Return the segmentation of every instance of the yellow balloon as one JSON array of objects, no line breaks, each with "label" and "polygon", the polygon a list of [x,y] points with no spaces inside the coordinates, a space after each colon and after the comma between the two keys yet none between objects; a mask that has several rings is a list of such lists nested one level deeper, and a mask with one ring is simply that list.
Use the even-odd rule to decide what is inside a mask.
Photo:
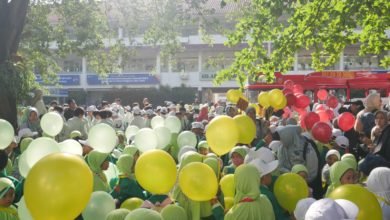
[{"label": "yellow balloon", "polygon": [[281,101],[277,106],[273,106],[275,110],[279,110],[284,108],[287,104],[287,100],[284,95],[281,99]]},{"label": "yellow balloon", "polygon": [[231,209],[234,203],[234,198],[232,197],[224,197],[224,203],[225,213]]},{"label": "yellow balloon", "polygon": [[344,185],[338,187],[333,191],[331,193],[328,197],[332,199],[345,199],[351,201],[357,205],[359,209],[359,213],[357,217],[358,220],[363,220],[367,219],[374,220],[378,220],[382,219],[382,210],[374,194],[369,191],[363,187],[358,185],[352,184]]},{"label": "yellow balloon", "polygon": [[244,115],[238,115],[234,117],[234,121],[235,121],[239,131],[239,138],[238,142],[244,144],[248,144],[252,142],[256,135],[256,128],[255,124],[252,119],[248,116]]},{"label": "yellow balloon", "polygon": [[227,100],[233,103],[237,103],[239,99],[242,95],[242,92],[239,90],[232,89],[228,90],[228,91],[226,95],[227,96]]},{"label": "yellow balloon", "polygon": [[93,178],[92,173],[86,163],[78,156],[66,153],[54,153],[43,158],[34,165],[27,176],[24,187],[24,196],[27,207],[34,219],[55,220],[62,220],[75,219],[81,213],[88,203],[93,190]]},{"label": "yellow balloon", "polygon": [[142,154],[138,159],[135,166],[135,175],[138,182],[143,188],[150,192],[154,194],[165,194],[169,192],[175,184],[177,175],[176,164],[174,160],[171,155],[166,152],[162,150],[151,150]]},{"label": "yellow balloon", "polygon": [[206,138],[209,145],[212,151],[218,155],[222,155],[227,153],[238,143],[239,135],[239,130],[237,126],[235,121],[231,117],[227,116],[218,116],[212,120],[208,125],[206,131]]},{"label": "yellow balloon", "polygon": [[179,185],[182,191],[186,196],[192,200],[197,201],[208,201],[215,197],[217,193],[218,189],[218,184],[216,176],[213,170],[207,165],[203,163],[199,162],[192,162],[184,167],[179,174]]},{"label": "yellow balloon", "polygon": [[219,182],[222,191],[225,197],[234,197],[235,195],[235,189],[234,174],[227,174],[229,175],[225,175],[222,179],[221,177],[220,184]]},{"label": "yellow balloon", "polygon": [[307,198],[309,194],[309,190],[307,184],[303,178],[297,174],[293,173],[287,173],[278,177],[276,181],[274,186],[274,190],[275,196],[280,205],[285,209],[292,213],[294,210],[298,201],[304,198]]},{"label": "yellow balloon", "polygon": [[135,197],[134,198],[130,198],[126,200],[121,204],[120,208],[129,209],[127,210],[131,211],[133,210],[141,207],[144,201],[142,199]]},{"label": "yellow balloon", "polygon": [[268,92],[260,92],[260,94],[258,96],[258,102],[262,107],[267,108],[270,106],[269,99],[269,97]]},{"label": "yellow balloon", "polygon": [[275,109],[282,105],[284,95],[282,91],[278,89],[274,89],[268,92],[269,100],[269,104]]}]

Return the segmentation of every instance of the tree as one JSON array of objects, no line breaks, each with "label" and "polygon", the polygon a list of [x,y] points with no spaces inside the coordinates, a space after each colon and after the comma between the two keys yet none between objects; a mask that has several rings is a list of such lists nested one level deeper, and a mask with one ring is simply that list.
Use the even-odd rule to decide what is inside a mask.
[{"label": "tree", "polygon": [[[54,83],[57,78],[57,72],[61,69],[56,61],[71,54],[86,58],[91,69],[102,76],[119,71],[128,57],[134,55],[133,51],[128,48],[134,45],[134,37],[143,35],[145,43],[158,47],[164,55],[172,54],[183,49],[177,38],[182,27],[190,23],[198,23],[203,15],[213,12],[207,10],[204,6],[207,0],[158,0],[151,1],[137,0],[96,1],[92,0],[69,0],[65,1],[57,0],[1,0],[0,6],[0,117],[10,121],[16,129],[17,123],[16,112],[16,104],[21,102],[34,87],[38,86],[35,82],[35,74],[40,74],[44,81]],[[128,40],[128,45],[118,34],[118,28],[123,29]]]},{"label": "tree", "polygon": [[[241,43],[246,42],[248,46],[235,54],[235,59],[231,66],[219,72],[214,82],[220,83],[228,79],[236,78],[242,87],[247,80],[257,77],[259,73],[263,73],[268,81],[273,81],[275,71],[286,72],[293,66],[295,52],[311,48],[315,50],[312,54],[313,66],[316,70],[321,70],[325,67],[334,64],[338,59],[341,53],[347,45],[360,44],[359,55],[373,54],[382,55],[381,65],[387,69],[390,65],[390,58],[388,53],[390,46],[389,36],[385,32],[389,31],[390,21],[390,2],[386,0],[370,0],[366,1],[352,0],[273,0],[251,0],[242,8],[243,12],[239,18],[235,30],[228,35],[227,46],[234,46]],[[272,41],[273,50],[271,54],[267,54],[267,49],[262,44],[267,41]]]}]

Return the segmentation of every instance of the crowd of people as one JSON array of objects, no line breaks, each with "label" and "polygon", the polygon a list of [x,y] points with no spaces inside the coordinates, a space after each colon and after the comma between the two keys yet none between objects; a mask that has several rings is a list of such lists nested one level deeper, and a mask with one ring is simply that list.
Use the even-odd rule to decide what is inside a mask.
[{"label": "crowd of people", "polygon": [[[14,140],[5,150],[0,150],[0,219],[19,219],[16,209],[23,194],[23,177],[19,174],[18,163],[20,155],[35,138],[46,135],[41,129],[40,118],[48,112],[56,112],[63,117],[64,125],[62,130],[54,139],[59,142],[69,139],[77,140],[82,146],[84,158],[94,176],[93,190],[109,192],[115,200],[118,209],[107,214],[106,219],[193,219],[236,219],[281,219],[357,219],[360,207],[350,201],[326,198],[336,189],[344,184],[358,184],[364,186],[375,195],[382,210],[383,219],[390,219],[390,113],[382,102],[379,94],[370,94],[362,101],[341,103],[334,110],[334,119],[327,122],[333,127],[331,140],[327,143],[322,143],[315,139],[305,124],[294,114],[286,114],[282,111],[260,111],[253,106],[243,109],[225,101],[214,103],[202,104],[197,100],[189,104],[166,101],[162,106],[156,106],[145,97],[142,102],[124,106],[118,98],[111,103],[103,100],[99,106],[78,106],[74,100],[70,99],[61,106],[56,100],[46,104],[40,99],[34,101],[34,105],[19,108],[18,117],[19,128]],[[134,173],[135,164],[142,153],[133,143],[134,137],[126,137],[125,132],[127,127],[150,128],[152,119],[156,116],[166,117],[175,116],[181,121],[181,131],[191,131],[196,135],[197,145],[183,147],[177,152],[169,148],[165,149],[177,162],[178,171],[191,162],[203,162],[209,165],[214,171],[218,180],[227,175],[234,174],[235,190],[233,201],[226,200],[221,189],[213,200],[201,202],[199,207],[181,191],[177,184],[168,195],[151,195],[138,183]],[[256,128],[255,138],[248,144],[238,143],[228,154],[216,156],[208,144],[205,133],[208,125],[213,119],[221,115],[234,116],[244,114],[251,118]],[[299,201],[293,211],[283,208],[274,193],[274,184],[278,177],[285,173],[296,173],[304,179],[309,187],[308,197]],[[116,130],[118,140],[117,145],[111,154],[97,152],[88,142],[88,132],[94,125],[105,123]],[[343,131],[338,127],[337,116],[344,112],[350,112],[356,117],[355,124],[351,130]],[[144,201],[137,209],[131,210],[120,208],[122,203],[130,198],[138,198]],[[119,175],[110,179],[103,172],[109,168],[109,163],[115,164],[119,171]],[[307,111],[313,111],[322,103],[316,103],[308,107]]]}]

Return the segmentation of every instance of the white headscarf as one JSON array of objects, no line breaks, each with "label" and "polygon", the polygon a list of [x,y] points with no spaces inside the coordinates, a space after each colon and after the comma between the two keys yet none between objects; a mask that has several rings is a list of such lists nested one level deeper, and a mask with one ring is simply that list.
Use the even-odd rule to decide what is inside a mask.
[{"label": "white headscarf", "polygon": [[390,168],[383,167],[379,167],[372,170],[367,180],[367,188],[377,196],[380,203],[390,203]]}]

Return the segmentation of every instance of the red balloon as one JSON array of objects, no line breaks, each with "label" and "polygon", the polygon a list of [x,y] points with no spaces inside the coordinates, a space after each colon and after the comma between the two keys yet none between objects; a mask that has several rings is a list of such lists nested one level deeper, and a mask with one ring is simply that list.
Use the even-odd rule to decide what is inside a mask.
[{"label": "red balloon", "polygon": [[297,108],[296,106],[293,106],[293,110],[297,112],[300,116],[303,116],[307,114],[306,109]]},{"label": "red balloon", "polygon": [[331,126],[327,123],[323,122],[318,122],[313,126],[312,130],[312,134],[315,139],[323,143],[327,143],[331,140],[332,134],[332,130]]},{"label": "red balloon", "polygon": [[288,88],[284,88],[282,91],[284,95],[291,94],[293,94],[293,90]]},{"label": "red balloon", "polygon": [[294,93],[298,93],[302,94],[303,92],[303,87],[299,84],[295,84],[293,87],[293,91]]},{"label": "red balloon", "polygon": [[344,112],[338,116],[338,124],[339,128],[343,131],[347,131],[353,128],[355,123],[355,118],[353,114],[349,112]]},{"label": "red balloon", "polygon": [[291,80],[286,80],[284,83],[284,88],[292,90],[294,86],[294,82]]},{"label": "red balloon", "polygon": [[308,112],[310,113],[307,113],[303,119],[305,126],[308,130],[313,129],[311,128],[315,125],[314,124],[320,121],[320,117],[317,113],[313,112]]},{"label": "red balloon", "polygon": [[291,106],[295,104],[296,100],[296,96],[291,93],[285,95],[287,102],[287,106]]},{"label": "red balloon", "polygon": [[295,106],[298,108],[305,108],[310,105],[310,101],[311,102],[309,97],[305,95],[301,94],[296,96]]},{"label": "red balloon", "polygon": [[326,110],[325,110],[328,115],[329,119],[332,120],[335,116],[333,110],[328,109]]},{"label": "red balloon", "polygon": [[328,95],[328,94],[327,90],[323,89],[321,89],[317,91],[317,95],[318,99],[323,101],[327,99]]},{"label": "red balloon", "polygon": [[331,108],[336,108],[339,102],[338,101],[337,97],[333,96],[330,96],[327,101],[327,105]]},{"label": "red balloon", "polygon": [[325,122],[329,122],[329,117],[328,113],[324,110],[320,110],[315,112],[319,115],[320,119],[320,121]]}]

